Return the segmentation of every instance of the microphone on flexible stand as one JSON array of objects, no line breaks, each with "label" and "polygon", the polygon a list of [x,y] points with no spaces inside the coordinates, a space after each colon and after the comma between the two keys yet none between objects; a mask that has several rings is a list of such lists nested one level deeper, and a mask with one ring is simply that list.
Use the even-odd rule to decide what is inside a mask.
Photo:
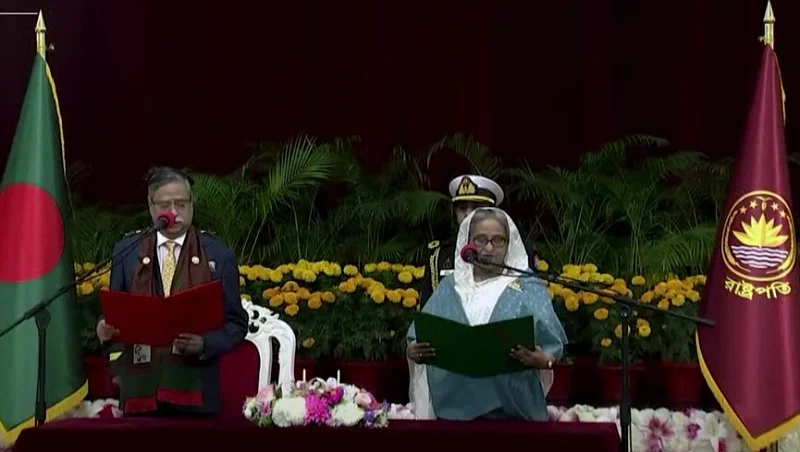
[{"label": "microphone on flexible stand", "polygon": [[478,248],[473,244],[468,244],[461,249],[461,257],[465,262],[501,268],[508,271],[512,271],[524,276],[542,279],[554,283],[579,291],[589,292],[616,300],[619,310],[622,326],[621,351],[622,359],[622,400],[620,406],[620,420],[623,451],[630,450],[630,437],[631,413],[629,387],[629,336],[631,312],[634,307],[676,317],[687,321],[714,327],[714,322],[708,319],[677,313],[673,311],[663,311],[654,306],[642,303],[637,300],[617,294],[609,290],[591,287],[580,281],[574,280],[534,269],[519,269],[502,264],[497,264],[480,258]]},{"label": "microphone on flexible stand", "polygon": [[153,225],[141,232],[133,242],[123,249],[97,264],[83,275],[58,290],[55,294],[36,304],[27,311],[16,321],[0,332],[0,338],[28,319],[35,318],[38,335],[38,359],[35,416],[35,426],[43,425],[46,419],[46,404],[45,395],[46,373],[46,330],[50,320],[50,315],[47,309],[53,302],[80,284],[90,279],[110,271],[110,269],[95,275],[96,269],[104,267],[115,258],[118,258],[128,253],[146,237],[155,232],[170,228],[176,224],[176,215],[170,211],[163,211],[157,217]]}]

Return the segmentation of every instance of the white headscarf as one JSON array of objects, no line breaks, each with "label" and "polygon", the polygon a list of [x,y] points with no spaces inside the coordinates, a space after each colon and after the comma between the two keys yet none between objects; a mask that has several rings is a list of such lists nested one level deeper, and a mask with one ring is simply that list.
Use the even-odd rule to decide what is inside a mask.
[{"label": "white headscarf", "polygon": [[469,214],[461,224],[459,230],[456,245],[457,255],[454,268],[454,277],[455,289],[461,299],[469,321],[471,325],[476,325],[488,323],[491,314],[500,296],[508,285],[520,276],[512,271],[504,271],[497,269],[502,274],[481,282],[476,282],[473,274],[474,266],[461,258],[460,252],[470,241],[469,233],[471,224],[476,213],[483,211],[493,211],[505,218],[508,226],[508,235],[506,254],[504,262],[506,266],[523,270],[527,270],[529,266],[529,258],[520,234],[514,222],[506,212],[497,208],[479,208]]}]

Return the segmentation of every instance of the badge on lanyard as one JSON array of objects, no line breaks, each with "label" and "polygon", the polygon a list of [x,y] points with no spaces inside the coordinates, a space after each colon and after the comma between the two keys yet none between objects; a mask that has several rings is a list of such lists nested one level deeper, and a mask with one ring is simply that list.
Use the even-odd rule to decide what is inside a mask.
[{"label": "badge on lanyard", "polygon": [[151,360],[151,347],[148,345],[135,344],[133,351],[133,363],[136,364],[149,363]]}]

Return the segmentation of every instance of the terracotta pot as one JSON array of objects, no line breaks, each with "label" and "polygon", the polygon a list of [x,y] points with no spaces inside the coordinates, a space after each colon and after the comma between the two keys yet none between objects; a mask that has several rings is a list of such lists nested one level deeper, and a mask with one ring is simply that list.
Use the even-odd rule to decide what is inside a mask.
[{"label": "terracotta pot", "polygon": [[104,398],[119,398],[119,389],[112,381],[110,373],[108,357],[100,355],[87,355],[82,358],[84,371],[88,382],[88,391],[87,400],[92,400]]},{"label": "terracotta pot", "polygon": [[572,399],[572,393],[574,370],[575,366],[571,363],[558,363],[553,367],[554,375],[554,380],[546,399],[548,404],[557,405],[568,405]]},{"label": "terracotta pot", "polygon": [[404,404],[408,402],[409,377],[407,360],[403,358],[397,358],[384,361],[370,361],[348,360],[338,361],[337,366],[341,373],[341,382],[354,385],[371,392],[378,400]]},{"label": "terracotta pot", "polygon": [[[601,365],[597,368],[600,386],[600,396],[602,405],[620,405],[622,398],[622,390],[621,386],[622,366],[611,366]],[[645,368],[642,364],[633,364],[629,366],[629,399],[632,405],[637,399],[638,384],[640,375],[644,372]]]},{"label": "terracotta pot", "polygon": [[665,401],[668,408],[675,410],[680,410],[688,408],[693,408],[701,406],[705,384],[700,367],[698,363],[661,362],[660,366],[663,372]]}]

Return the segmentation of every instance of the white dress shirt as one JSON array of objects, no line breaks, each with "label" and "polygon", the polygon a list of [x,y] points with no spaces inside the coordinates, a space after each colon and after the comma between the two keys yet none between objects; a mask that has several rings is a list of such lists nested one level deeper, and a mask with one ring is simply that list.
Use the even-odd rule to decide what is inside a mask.
[{"label": "white dress shirt", "polygon": [[[157,247],[158,255],[159,271],[163,273],[164,264],[168,251],[166,243],[171,240],[167,238],[159,231],[157,234]],[[174,251],[175,262],[177,263],[183,245],[186,237],[186,232],[183,235],[173,240],[176,244]]]}]

